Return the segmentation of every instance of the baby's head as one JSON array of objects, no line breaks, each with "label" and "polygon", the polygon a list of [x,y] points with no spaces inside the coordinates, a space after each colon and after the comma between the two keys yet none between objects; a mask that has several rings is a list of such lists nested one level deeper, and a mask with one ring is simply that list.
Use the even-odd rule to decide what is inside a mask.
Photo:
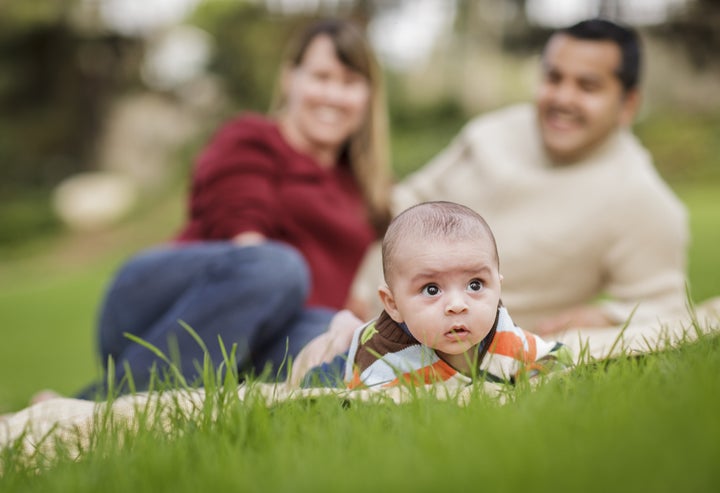
[{"label": "baby's head", "polygon": [[391,284],[390,278],[395,274],[396,268],[395,264],[398,257],[403,255],[404,245],[417,239],[428,242],[439,241],[445,242],[462,241],[475,241],[488,240],[484,248],[489,248],[494,256],[496,267],[499,268],[499,259],[495,239],[491,229],[484,219],[477,213],[471,209],[456,203],[443,201],[436,201],[422,203],[408,208],[393,220],[384,237],[382,245],[382,260],[383,272],[386,283]]},{"label": "baby's head", "polygon": [[405,323],[411,334],[420,342],[434,349],[440,357],[460,371],[467,369],[468,355],[471,360],[477,346],[492,329],[498,310],[502,277],[499,272],[499,258],[493,233],[483,218],[469,208],[451,202],[427,202],[409,208],[394,219],[386,232],[382,246],[383,268],[386,285],[379,288],[379,295],[387,312],[397,323]]}]

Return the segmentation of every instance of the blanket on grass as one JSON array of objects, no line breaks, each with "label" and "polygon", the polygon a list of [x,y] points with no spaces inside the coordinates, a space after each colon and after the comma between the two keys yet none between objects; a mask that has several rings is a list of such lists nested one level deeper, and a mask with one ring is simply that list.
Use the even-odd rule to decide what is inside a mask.
[{"label": "blanket on grass", "polygon": [[[133,394],[120,397],[111,402],[93,402],[69,398],[58,398],[44,401],[7,416],[0,418],[0,448],[17,447],[28,453],[52,454],[56,443],[61,442],[70,448],[68,452],[79,454],[91,444],[93,430],[105,420],[137,426],[138,415],[152,416],[152,423],[168,426],[172,423],[170,414],[199,412],[204,407],[206,395],[202,389]],[[629,324],[621,327],[568,330],[555,338],[572,349],[576,366],[626,355],[632,356],[668,350],[709,335],[720,333],[720,296],[704,303],[690,312],[692,316],[672,321],[664,321],[653,327]],[[260,398],[268,407],[292,399],[311,399],[323,396],[336,397],[344,401],[356,400],[401,403],[413,398],[418,392],[404,386],[352,390],[341,388],[299,388],[286,383],[270,384],[257,383],[250,385],[241,385],[237,390],[238,399]],[[423,386],[423,390],[441,399],[455,399],[461,405],[479,389],[486,395],[503,397],[504,384],[485,382],[471,386],[463,385],[453,381]]]}]

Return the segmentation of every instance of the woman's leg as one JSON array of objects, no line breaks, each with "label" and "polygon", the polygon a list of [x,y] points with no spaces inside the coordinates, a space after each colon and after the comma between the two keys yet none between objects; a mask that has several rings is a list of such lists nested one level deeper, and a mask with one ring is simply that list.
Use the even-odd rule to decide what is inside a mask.
[{"label": "woman's leg", "polygon": [[252,367],[255,375],[262,375],[274,381],[281,381],[286,379],[289,359],[294,360],[302,348],[319,335],[327,331],[331,321],[338,311],[324,308],[304,308],[291,322],[287,324],[284,331],[277,335],[260,350],[252,356]]},{"label": "woman's leg", "polygon": [[100,353],[105,361],[109,355],[114,357],[117,381],[125,375],[123,365],[128,363],[138,389],[148,386],[151,365],[165,366],[153,352],[123,337],[124,332],[131,333],[153,345],[170,357],[177,351],[179,358],[179,368],[186,379],[193,380],[198,374],[196,365],[203,362],[203,351],[178,321],[183,321],[200,335],[207,347],[212,362],[216,367],[224,360],[218,338],[222,340],[229,353],[233,344],[238,344],[235,364],[242,367],[248,365],[251,350],[282,336],[287,325],[301,310],[309,288],[309,274],[304,260],[298,252],[289,246],[271,242],[255,246],[239,247],[229,242],[193,244],[150,251],[131,260],[120,272],[110,288],[101,311],[99,333]]}]

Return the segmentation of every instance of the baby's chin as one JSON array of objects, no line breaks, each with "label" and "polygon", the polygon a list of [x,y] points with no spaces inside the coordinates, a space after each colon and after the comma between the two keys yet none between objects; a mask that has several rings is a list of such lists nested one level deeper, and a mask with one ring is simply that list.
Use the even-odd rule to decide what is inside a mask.
[{"label": "baby's chin", "polygon": [[439,356],[445,355],[452,356],[456,356],[454,357],[465,355],[469,356],[473,356],[478,352],[479,343],[474,344],[466,345],[457,344],[451,345],[449,347],[446,345],[438,345],[433,348]]},{"label": "baby's chin", "polygon": [[434,349],[440,359],[459,372],[469,376],[474,372],[473,367],[477,366],[477,344],[464,351],[460,351],[444,352],[439,349]]}]

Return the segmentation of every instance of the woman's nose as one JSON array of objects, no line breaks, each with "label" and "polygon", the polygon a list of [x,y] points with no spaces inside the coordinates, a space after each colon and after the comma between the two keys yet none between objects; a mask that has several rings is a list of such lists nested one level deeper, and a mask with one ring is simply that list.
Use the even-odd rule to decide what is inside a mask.
[{"label": "woman's nose", "polygon": [[323,97],[327,103],[335,104],[343,100],[345,89],[341,81],[337,80],[329,80],[325,85],[323,89]]}]

